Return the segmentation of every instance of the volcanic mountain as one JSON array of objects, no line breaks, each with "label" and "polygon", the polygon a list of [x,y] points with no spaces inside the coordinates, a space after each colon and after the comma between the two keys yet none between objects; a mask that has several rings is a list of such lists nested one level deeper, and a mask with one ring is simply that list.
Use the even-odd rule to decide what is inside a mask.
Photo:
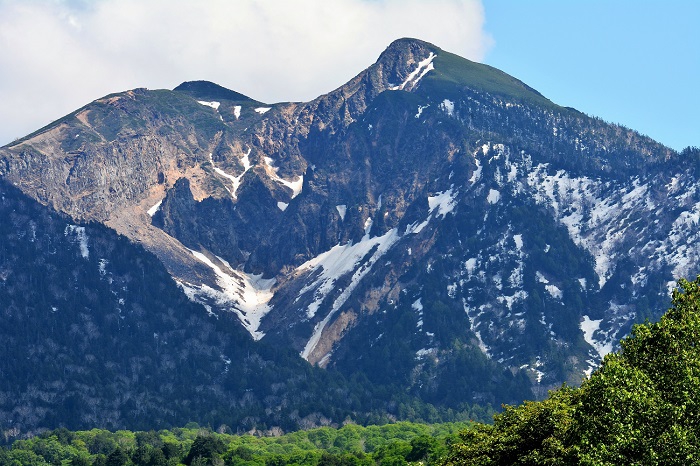
[{"label": "volcanic mountain", "polygon": [[[475,63],[413,38],[392,42],[375,63],[341,87],[310,102],[264,103],[206,81],[186,82],[171,91],[138,89],[109,95],[0,150],[0,175],[23,193],[78,224],[99,222],[153,253],[200,314],[214,320],[233,317],[253,340],[296,353],[308,362],[375,385],[398,384],[404,392],[439,406],[456,407],[463,403],[497,403],[542,395],[563,382],[578,383],[637,321],[660,316],[678,277],[697,274],[699,201],[695,151],[679,153],[629,129],[556,105],[526,84],[490,66]],[[90,235],[76,236],[75,248],[90,247]],[[83,259],[97,273],[101,258],[93,254]]]}]

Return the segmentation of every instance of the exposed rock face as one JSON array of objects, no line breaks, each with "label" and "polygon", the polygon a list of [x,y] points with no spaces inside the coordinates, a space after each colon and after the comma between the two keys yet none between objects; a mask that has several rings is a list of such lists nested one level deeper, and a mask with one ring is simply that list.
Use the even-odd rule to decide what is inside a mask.
[{"label": "exposed rock face", "polygon": [[577,382],[636,320],[655,316],[665,308],[670,285],[678,277],[698,273],[694,265],[700,252],[692,229],[700,210],[695,173],[675,162],[676,153],[639,134],[555,105],[523,83],[495,69],[464,60],[421,41],[405,39],[394,42],[372,66],[336,90],[307,103],[264,104],[209,83],[187,83],[173,91],[131,91],[103,98],[1,151],[3,176],[35,199],[79,219],[101,221],[155,253],[191,299],[204,304],[213,313],[234,312],[253,337],[292,347],[311,363],[362,373],[376,382],[391,378],[428,400],[455,405],[465,401],[501,403],[527,395],[531,384],[538,396],[564,381]]}]

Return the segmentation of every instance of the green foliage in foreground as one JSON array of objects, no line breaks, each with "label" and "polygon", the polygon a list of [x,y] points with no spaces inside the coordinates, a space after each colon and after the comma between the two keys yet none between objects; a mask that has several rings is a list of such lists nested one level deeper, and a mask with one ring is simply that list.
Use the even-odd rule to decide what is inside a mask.
[{"label": "green foliage in foreground", "polygon": [[362,427],[357,425],[347,425],[339,429],[327,427],[293,433],[277,437],[256,437],[249,435],[219,434],[206,429],[190,428],[145,432],[92,430],[73,432],[63,429],[50,431],[32,439],[16,441],[9,450],[0,449],[0,464],[11,466],[76,465],[85,466],[174,466],[178,465],[265,466],[297,465],[302,466],[399,466],[414,462],[433,464],[447,453],[447,444],[457,440],[457,433],[469,426],[465,423],[456,423],[429,425],[404,422],[379,426]]},{"label": "green foliage in foreground", "polygon": [[680,280],[680,291],[674,291],[672,308],[656,323],[635,326],[631,336],[621,341],[622,351],[607,356],[598,370],[577,389],[565,387],[551,393],[548,399],[507,408],[495,418],[494,426],[481,425],[461,433],[461,441],[452,445],[443,466],[464,465],[700,465],[700,277],[693,282]]}]

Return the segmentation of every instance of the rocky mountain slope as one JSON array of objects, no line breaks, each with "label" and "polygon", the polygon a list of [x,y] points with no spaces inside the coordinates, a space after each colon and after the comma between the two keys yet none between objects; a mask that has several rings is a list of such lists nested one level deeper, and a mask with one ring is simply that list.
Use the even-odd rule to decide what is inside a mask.
[{"label": "rocky mountain slope", "polygon": [[0,150],[0,175],[32,198],[79,221],[100,222],[154,253],[190,300],[201,304],[212,317],[234,315],[254,340],[292,350],[311,363],[377,384],[398,383],[405,392],[438,405],[456,407],[465,402],[498,404],[541,395],[564,381],[577,383],[636,321],[657,317],[667,306],[669,292],[678,277],[696,275],[699,249],[695,240],[700,208],[694,153],[677,153],[633,131],[554,104],[523,83],[489,66],[473,63],[419,40],[403,39],[392,43],[374,64],[341,87],[310,102],[266,104],[208,82],[187,82],[172,91],[136,89],[99,99],[47,127]]},{"label": "rocky mountain slope", "polygon": [[[182,425],[190,421],[240,431],[296,429],[340,422],[349,417],[361,420],[374,413],[391,415],[390,398],[375,395],[372,388],[345,380],[336,373],[309,366],[295,352],[252,340],[233,314],[222,313],[217,319],[206,314],[200,306],[189,301],[154,256],[99,223],[77,224],[67,216],[52,212],[0,179],[0,287],[0,443],[58,426],[87,429],[98,426],[114,430],[129,427],[146,430]],[[399,397],[395,404],[410,402]]]}]

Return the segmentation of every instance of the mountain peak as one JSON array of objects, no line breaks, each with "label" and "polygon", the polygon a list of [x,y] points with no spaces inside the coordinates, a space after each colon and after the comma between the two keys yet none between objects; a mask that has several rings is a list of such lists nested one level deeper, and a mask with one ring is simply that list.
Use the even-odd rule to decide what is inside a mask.
[{"label": "mountain peak", "polygon": [[381,74],[395,86],[389,86],[393,90],[411,90],[426,73],[433,68],[431,62],[441,51],[438,47],[423,41],[411,38],[402,38],[392,42],[379,57],[375,65],[381,70]]},{"label": "mountain peak", "polygon": [[413,38],[406,37],[397,39],[390,43],[388,47],[386,48],[385,53],[394,50],[427,50],[431,51],[436,52],[440,50],[437,46],[428,42],[419,39]]},{"label": "mountain peak", "polygon": [[391,89],[412,90],[418,87],[418,80],[426,87],[425,92],[442,94],[455,92],[459,93],[466,89],[502,96],[508,99],[531,102],[549,107],[556,106],[536,90],[504,72],[485,64],[478,63],[446,51],[428,42],[413,38],[401,38],[392,42],[379,57],[375,65],[380,67],[384,76],[392,83],[396,83],[397,87],[390,87]]},{"label": "mountain peak", "polygon": [[184,82],[172,90],[186,93],[197,99],[208,100],[249,101],[254,102],[254,99],[242,94],[231,90],[212,82],[203,80],[196,81],[188,81]]}]

